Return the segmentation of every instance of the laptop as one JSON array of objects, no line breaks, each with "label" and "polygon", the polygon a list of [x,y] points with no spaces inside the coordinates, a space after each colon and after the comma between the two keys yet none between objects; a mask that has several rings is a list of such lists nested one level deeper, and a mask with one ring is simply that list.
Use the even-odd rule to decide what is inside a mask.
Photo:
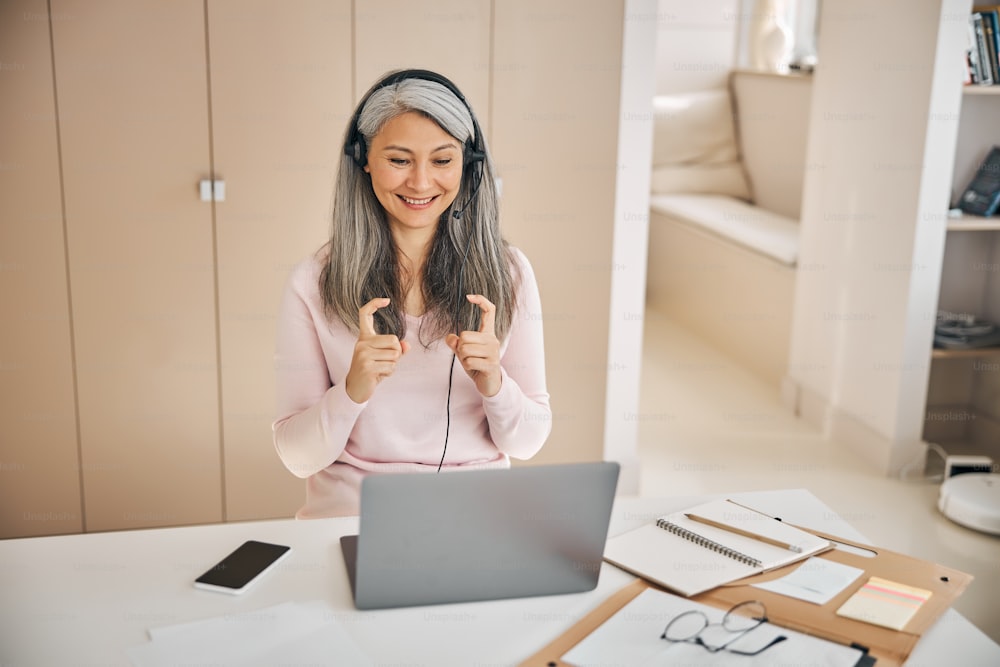
[{"label": "laptop", "polygon": [[370,475],[362,480],[359,535],[344,536],[340,540],[357,609],[378,609],[571,593],[592,590],[597,586],[620,466],[612,461],[519,467],[501,470],[475,470],[440,474],[400,473]]}]

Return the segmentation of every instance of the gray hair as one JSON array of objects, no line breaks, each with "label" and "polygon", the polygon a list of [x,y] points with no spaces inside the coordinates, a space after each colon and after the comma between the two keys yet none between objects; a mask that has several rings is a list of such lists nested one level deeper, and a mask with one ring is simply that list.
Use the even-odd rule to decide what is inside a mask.
[{"label": "gray hair", "polygon": [[[426,310],[418,336],[425,347],[450,332],[479,329],[479,308],[467,302],[465,294],[482,294],[496,305],[496,335],[502,340],[510,328],[516,303],[516,266],[499,227],[499,207],[494,168],[484,137],[476,137],[476,148],[487,156],[478,164],[463,164],[462,183],[454,202],[442,215],[424,268],[423,293]],[[386,213],[374,194],[369,175],[348,155],[342,154],[335,189],[330,239],[325,248],[325,264],[318,283],[327,318],[340,320],[351,332],[358,333],[358,309],[373,298],[390,297],[391,304],[375,313],[376,331],[404,337],[407,331],[403,308],[405,291],[395,244],[390,233]],[[408,112],[417,112],[430,119],[464,145],[473,141],[476,125],[468,108],[453,92],[437,82],[416,78],[407,78],[371,92],[358,117],[358,130],[369,144],[389,120]],[[463,209],[460,219],[451,215],[457,206]]]}]

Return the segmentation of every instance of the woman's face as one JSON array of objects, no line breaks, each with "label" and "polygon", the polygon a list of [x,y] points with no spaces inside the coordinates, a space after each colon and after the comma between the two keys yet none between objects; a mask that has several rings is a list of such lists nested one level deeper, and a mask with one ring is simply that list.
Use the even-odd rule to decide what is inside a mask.
[{"label": "woman's face", "polygon": [[407,112],[389,121],[371,141],[365,171],[370,174],[374,193],[387,212],[390,226],[396,232],[424,229],[434,231],[443,212],[451,205],[458,193],[461,182],[463,156],[461,143],[445,131],[435,122],[416,112]]}]

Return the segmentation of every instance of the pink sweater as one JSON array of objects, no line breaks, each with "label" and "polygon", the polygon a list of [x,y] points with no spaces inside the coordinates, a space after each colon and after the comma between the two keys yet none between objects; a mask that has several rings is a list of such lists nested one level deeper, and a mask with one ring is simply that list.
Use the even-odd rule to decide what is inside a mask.
[{"label": "pink sweater", "polygon": [[[426,348],[416,338],[421,318],[407,315],[408,352],[400,359],[393,375],[381,382],[370,400],[358,405],[349,398],[343,385],[351,362],[356,337],[339,322],[326,320],[318,288],[321,260],[313,255],[297,264],[289,277],[279,310],[276,350],[277,417],[273,425],[274,444],[283,463],[295,475],[306,479],[306,503],[296,514],[300,519],[358,514],[360,481],[369,472],[435,472],[445,444],[447,389],[452,353],[441,340]],[[518,292],[518,305],[507,338],[501,341],[502,386],[496,396],[484,398],[458,362],[454,365],[450,431],[443,470],[510,467],[509,457],[528,459],[540,450],[551,429],[551,415],[545,377],[541,305],[535,277],[526,256],[515,250],[522,277]]]}]

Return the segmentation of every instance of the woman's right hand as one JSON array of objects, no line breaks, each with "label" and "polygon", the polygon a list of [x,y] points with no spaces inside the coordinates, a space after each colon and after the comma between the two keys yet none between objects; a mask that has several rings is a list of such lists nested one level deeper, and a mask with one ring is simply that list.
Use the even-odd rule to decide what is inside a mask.
[{"label": "woman's right hand", "polygon": [[390,302],[390,298],[377,298],[371,300],[359,309],[359,335],[355,345],[352,361],[345,383],[346,392],[354,403],[364,403],[370,399],[379,383],[394,372],[397,361],[409,348],[409,343],[400,340],[395,334],[379,335],[374,330],[374,313],[380,308],[387,306]]}]

